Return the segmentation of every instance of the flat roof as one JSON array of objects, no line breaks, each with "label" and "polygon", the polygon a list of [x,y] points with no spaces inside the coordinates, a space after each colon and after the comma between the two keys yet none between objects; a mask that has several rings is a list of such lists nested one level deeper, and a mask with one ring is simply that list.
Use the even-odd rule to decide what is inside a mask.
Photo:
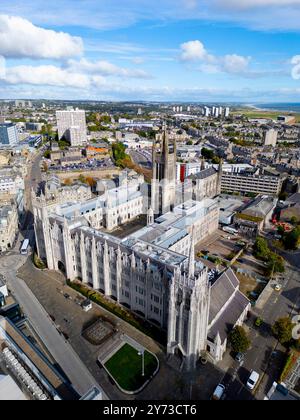
[{"label": "flat roof", "polygon": [[0,400],[3,401],[13,401],[28,400],[28,399],[12,378],[11,376],[5,375],[1,375],[0,373]]},{"label": "flat roof", "polygon": [[56,372],[49,362],[45,359],[43,355],[38,353],[38,351],[33,347],[22,333],[12,324],[10,320],[0,316],[0,326],[6,333],[15,344],[28,358],[35,366],[43,376],[58,394],[63,397],[67,399],[74,399],[74,397],[63,381],[61,376]]}]

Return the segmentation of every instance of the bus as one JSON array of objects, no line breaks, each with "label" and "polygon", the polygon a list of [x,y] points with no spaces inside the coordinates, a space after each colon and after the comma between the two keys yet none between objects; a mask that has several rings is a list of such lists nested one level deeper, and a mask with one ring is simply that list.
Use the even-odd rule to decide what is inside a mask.
[{"label": "bus", "polygon": [[21,249],[21,253],[22,255],[26,255],[28,254],[29,240],[30,239],[25,239],[23,242]]},{"label": "bus", "polygon": [[237,234],[238,236],[238,230],[237,230],[233,228],[227,227],[223,227],[222,231],[223,229],[223,231],[231,234],[236,236]]}]

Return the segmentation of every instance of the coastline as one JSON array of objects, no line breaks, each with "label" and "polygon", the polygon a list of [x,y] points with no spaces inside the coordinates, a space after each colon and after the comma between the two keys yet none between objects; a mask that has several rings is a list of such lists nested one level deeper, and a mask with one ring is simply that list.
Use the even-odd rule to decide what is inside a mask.
[{"label": "coastline", "polygon": [[285,103],[287,104],[281,103],[275,104],[269,103],[271,104],[245,104],[245,107],[252,109],[259,112],[275,112],[294,113],[300,113],[300,103]]}]

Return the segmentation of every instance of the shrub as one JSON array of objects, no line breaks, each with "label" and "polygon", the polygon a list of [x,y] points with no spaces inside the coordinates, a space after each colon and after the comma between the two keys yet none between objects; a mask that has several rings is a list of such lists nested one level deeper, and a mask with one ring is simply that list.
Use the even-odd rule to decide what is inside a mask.
[{"label": "shrub", "polygon": [[282,344],[286,344],[292,341],[292,332],[294,325],[289,317],[283,317],[285,318],[281,318],[276,321],[272,328],[272,331],[274,335],[279,341]]},{"label": "shrub", "polygon": [[115,315],[127,322],[134,327],[155,340],[164,345],[166,344],[166,333],[159,328],[154,326],[148,322],[141,319],[131,312],[127,310],[118,304],[111,301],[105,298],[101,293],[97,292],[82,284],[75,282],[67,281],[68,286],[80,293],[92,301],[105,309]]},{"label": "shrub", "polygon": [[234,352],[239,353],[245,353],[249,348],[251,343],[246,332],[244,328],[240,326],[236,326],[232,331],[229,336],[229,340],[231,344],[231,346]]},{"label": "shrub", "polygon": [[36,253],[34,253],[33,256],[33,262],[36,268],[37,268],[41,270],[46,269],[46,264],[40,259]]}]

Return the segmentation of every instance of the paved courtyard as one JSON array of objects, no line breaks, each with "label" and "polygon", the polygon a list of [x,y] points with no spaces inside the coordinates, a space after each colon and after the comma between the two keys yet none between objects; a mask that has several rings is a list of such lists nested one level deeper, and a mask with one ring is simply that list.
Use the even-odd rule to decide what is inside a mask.
[{"label": "paved courtyard", "polygon": [[[196,244],[195,249],[195,253],[206,251],[208,251],[209,255],[221,257],[219,258],[223,259],[227,259],[230,253],[232,253],[236,248],[236,243],[238,240],[236,237],[232,236],[225,232],[219,230],[212,235],[211,235],[203,241]],[[230,241],[228,237],[233,237]]]},{"label": "paved courtyard", "polygon": [[[19,275],[31,289],[54,321],[58,330],[64,335],[97,381],[112,400],[125,399],[140,399],[147,400],[151,399],[168,400],[196,399],[201,400],[209,399],[215,387],[224,375],[223,371],[211,365],[201,366],[194,372],[182,372],[172,367],[166,357],[164,348],[125,322],[95,305],[92,310],[86,313],[80,307],[77,293],[64,284],[64,278],[60,273],[36,270],[29,260],[19,271]],[[123,394],[109,377],[98,361],[100,346],[92,344],[83,337],[83,331],[101,317],[105,317],[122,334],[126,334],[158,357],[160,364],[160,369],[158,373],[146,388],[139,394],[135,396],[130,396]]]}]

